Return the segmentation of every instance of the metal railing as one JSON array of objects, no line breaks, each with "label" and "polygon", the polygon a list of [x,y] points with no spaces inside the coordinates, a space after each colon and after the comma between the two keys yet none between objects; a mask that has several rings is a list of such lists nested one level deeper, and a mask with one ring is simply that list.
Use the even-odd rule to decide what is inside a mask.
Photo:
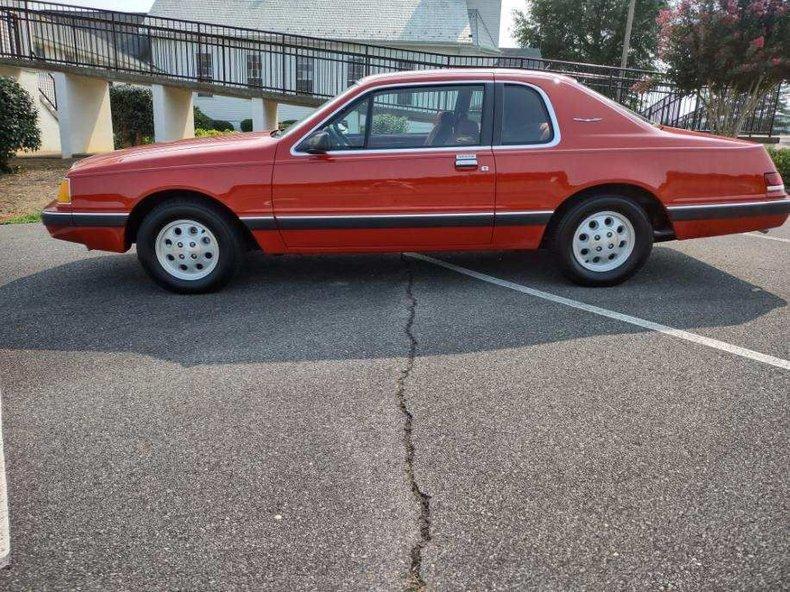
[{"label": "metal railing", "polygon": [[[56,3],[21,0],[0,0],[0,56],[16,63],[35,63],[41,70],[48,66],[102,70],[123,80],[123,74],[177,81],[219,94],[269,95],[279,100],[316,104],[345,90],[353,81],[373,73],[442,68],[517,68],[539,70],[568,75],[659,123],[696,129],[706,129],[699,98],[682,93],[660,72],[557,60],[491,55],[450,55],[238,27],[101,10]],[[779,98],[779,88],[767,95],[749,119],[743,134],[771,136]]]}]

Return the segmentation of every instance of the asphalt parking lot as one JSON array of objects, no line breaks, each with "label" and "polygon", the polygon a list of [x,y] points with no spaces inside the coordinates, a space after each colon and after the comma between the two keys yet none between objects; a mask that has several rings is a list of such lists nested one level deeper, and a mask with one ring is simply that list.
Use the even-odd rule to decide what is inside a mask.
[{"label": "asphalt parking lot", "polygon": [[[300,257],[251,255],[246,270],[222,293],[197,297],[173,296],[148,282],[133,254],[109,255],[50,239],[40,225],[0,226],[0,376],[11,538],[10,566],[0,572],[2,590],[404,590],[776,590],[790,587],[790,439],[790,338],[790,225],[761,235],[741,235],[658,245],[642,273],[616,289],[586,289],[566,284],[544,253],[432,254],[439,260],[513,284],[500,285],[416,258],[393,255]],[[667,333],[575,306],[576,302],[661,325]]]}]

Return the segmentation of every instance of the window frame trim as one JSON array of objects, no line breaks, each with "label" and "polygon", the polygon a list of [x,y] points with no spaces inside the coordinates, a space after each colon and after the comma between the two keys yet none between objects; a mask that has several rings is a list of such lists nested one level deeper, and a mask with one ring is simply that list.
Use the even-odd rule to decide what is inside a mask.
[{"label": "window frame trim", "polygon": [[[534,84],[522,81],[509,80],[495,82],[495,109],[493,127],[492,150],[510,150],[543,149],[555,147],[561,142],[561,132],[554,108],[548,95],[542,88]],[[504,91],[506,85],[519,85],[528,87],[536,91],[542,100],[552,126],[553,136],[551,141],[525,144],[503,144],[501,138],[504,104]]]},{"label": "window frame trim", "polygon": [[[424,82],[402,83],[396,83],[372,87],[349,101],[342,104],[311,128],[292,144],[289,152],[292,156],[303,157],[311,157],[322,156],[296,150],[307,138],[337,115],[359,103],[377,92],[385,90],[432,86],[483,86],[484,95],[481,121],[480,144],[438,147],[390,148],[338,150],[332,150],[322,153],[334,156],[341,155],[413,153],[426,153],[435,152],[483,150],[492,148],[492,135],[495,116],[495,81],[491,79],[476,79],[472,80],[448,80]],[[370,100],[369,107],[370,112],[374,101]]]}]

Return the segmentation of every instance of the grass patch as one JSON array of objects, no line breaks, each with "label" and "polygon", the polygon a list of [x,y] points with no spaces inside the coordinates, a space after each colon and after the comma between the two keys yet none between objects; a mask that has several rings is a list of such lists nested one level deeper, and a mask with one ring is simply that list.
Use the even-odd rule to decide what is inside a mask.
[{"label": "grass patch", "polygon": [[14,215],[6,219],[0,219],[0,225],[17,224],[33,223],[41,221],[41,213],[33,213],[29,214]]}]

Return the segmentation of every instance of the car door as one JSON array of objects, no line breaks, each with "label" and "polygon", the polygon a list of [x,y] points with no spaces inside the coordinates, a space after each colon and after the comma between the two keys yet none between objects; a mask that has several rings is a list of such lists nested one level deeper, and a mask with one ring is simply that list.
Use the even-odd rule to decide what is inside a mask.
[{"label": "car door", "polygon": [[[490,244],[493,227],[495,191],[495,170],[490,138],[493,115],[493,85],[486,80],[378,87],[358,96],[318,127],[297,139],[288,150],[278,151],[273,180],[273,202],[276,221],[287,247],[296,249],[379,250],[433,247],[464,247]],[[312,145],[320,134],[319,147]]]},{"label": "car door", "polygon": [[540,245],[547,224],[554,210],[567,191],[569,167],[574,163],[569,156],[556,149],[561,139],[556,117],[548,93],[540,86],[497,74],[493,137],[494,150],[497,168],[497,190],[495,223],[493,242],[496,247],[534,249]]}]

